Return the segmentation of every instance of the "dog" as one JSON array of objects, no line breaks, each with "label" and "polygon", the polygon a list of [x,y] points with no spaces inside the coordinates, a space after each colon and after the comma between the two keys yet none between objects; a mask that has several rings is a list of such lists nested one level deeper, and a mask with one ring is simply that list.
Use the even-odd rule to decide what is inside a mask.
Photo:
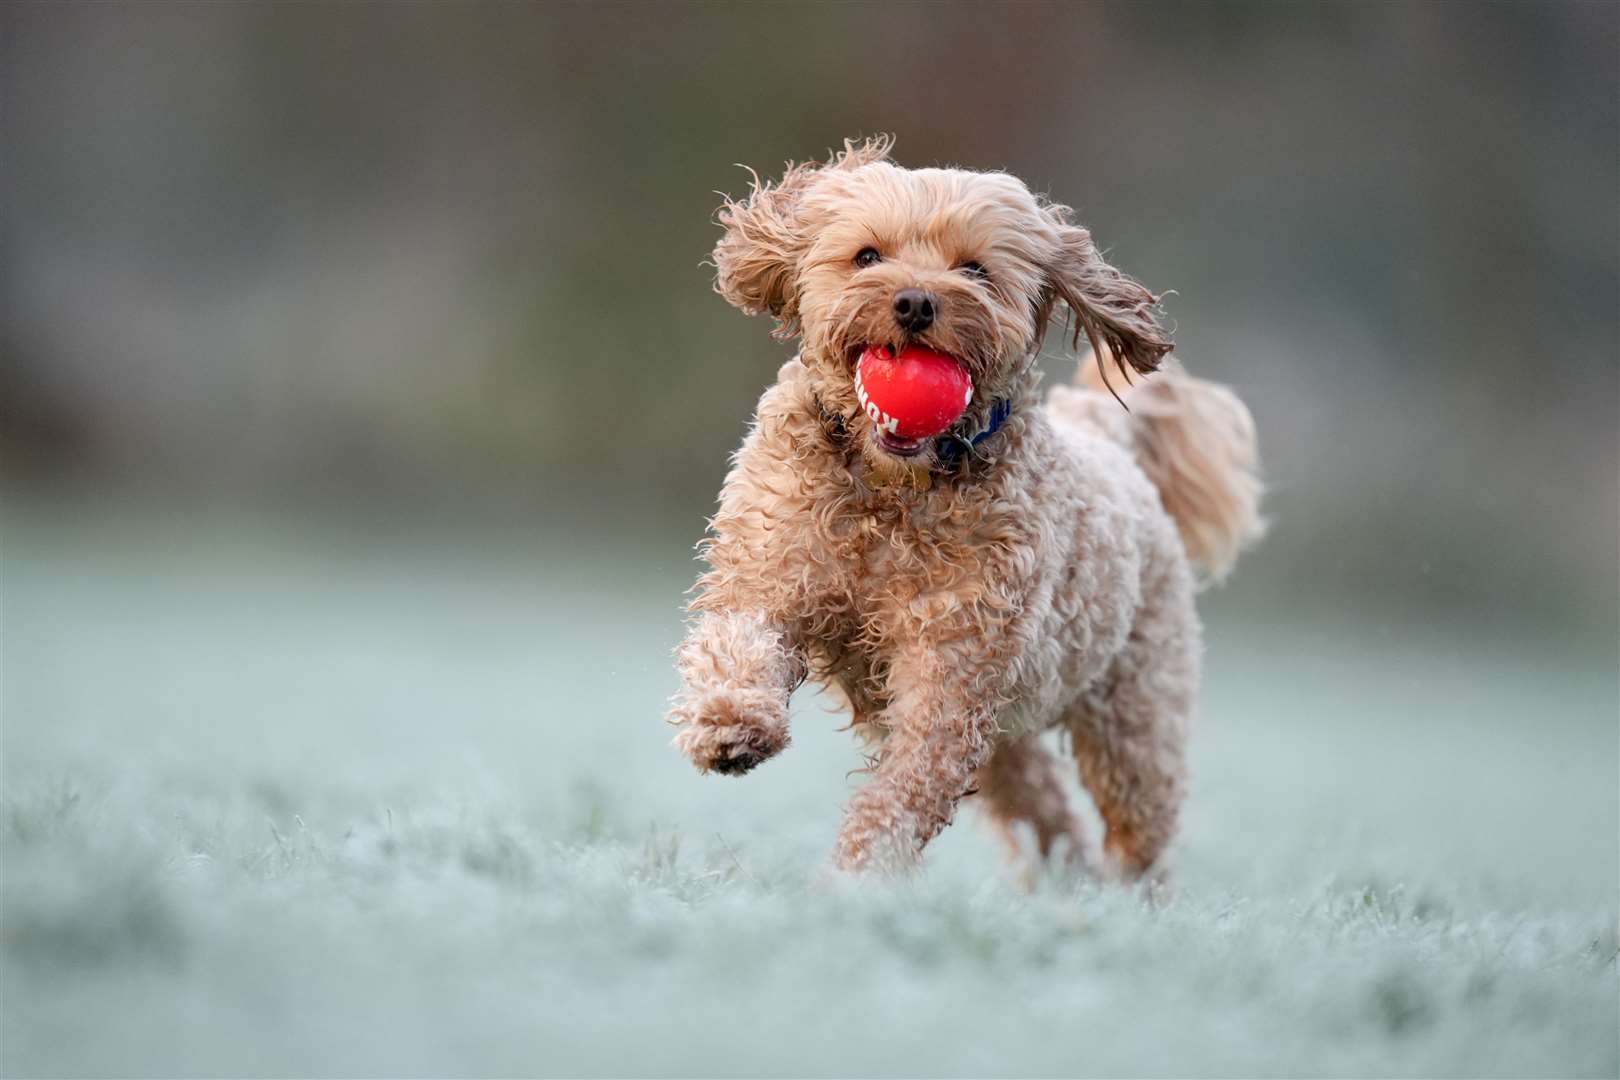
[{"label": "dog", "polygon": [[[708,567],[693,588],[687,633],[675,656],[682,685],[669,709],[675,744],[701,772],[743,775],[789,746],[789,695],[809,678],[841,695],[870,751],[869,777],[848,803],[830,862],[838,872],[901,871],[914,866],[964,798],[974,794],[1011,845],[1033,833],[1038,859],[1064,858],[1129,881],[1150,871],[1172,839],[1187,786],[1186,748],[1200,680],[1201,630],[1193,600],[1200,585],[1226,575],[1239,549],[1261,533],[1255,433],[1248,410],[1228,388],[1188,376],[1173,358],[1157,295],[1106,262],[1068,207],[1049,201],[1006,172],[897,166],[889,136],[847,142],[826,161],[788,166],[778,183],[754,177],[747,197],[723,203],[713,260],[718,294],[745,313],[773,315],[778,339],[798,338],[799,354],[777,372],[732,463],[700,553]],[[917,346],[951,357],[972,385],[968,406],[948,432],[932,439],[900,439],[858,385],[857,364],[867,349]],[[1047,331],[1063,310],[1090,352],[1075,383],[1038,398],[1036,361]],[[1066,799],[1059,756],[1039,736],[1063,730],[1106,833],[1099,851]]]}]

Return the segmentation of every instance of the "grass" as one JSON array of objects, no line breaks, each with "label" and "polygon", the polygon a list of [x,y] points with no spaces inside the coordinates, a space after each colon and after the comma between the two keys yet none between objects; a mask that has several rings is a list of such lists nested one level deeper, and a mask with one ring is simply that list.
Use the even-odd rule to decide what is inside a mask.
[{"label": "grass", "polygon": [[1021,891],[969,810],[909,882],[848,886],[818,876],[858,754],[815,700],[801,701],[793,748],[743,781],[699,777],[672,753],[659,720],[686,569],[682,552],[625,559],[450,544],[270,542],[254,529],[182,539],[162,530],[105,534],[7,522],[0,986],[4,1075],[527,1074],[635,1075],[1615,1075],[1620,1066],[1616,955],[1620,784],[1613,657],[1509,632],[1246,611],[1235,591],[1211,604],[1210,685],[1195,754],[1196,779],[1168,903],[1052,877]]}]

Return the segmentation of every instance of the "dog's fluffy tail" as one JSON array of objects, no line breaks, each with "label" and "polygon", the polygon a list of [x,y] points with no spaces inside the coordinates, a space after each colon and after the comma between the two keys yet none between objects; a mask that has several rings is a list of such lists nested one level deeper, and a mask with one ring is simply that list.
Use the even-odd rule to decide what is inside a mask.
[{"label": "dog's fluffy tail", "polygon": [[[1110,380],[1129,410],[1127,421],[1137,459],[1160,492],[1165,507],[1178,528],[1190,558],[1215,581],[1229,573],[1240,551],[1265,531],[1259,511],[1262,486],[1258,471],[1258,450],[1252,417],[1243,403],[1228,387],[1189,375],[1172,357],[1155,373],[1137,379],[1128,387],[1118,386],[1119,375]],[[1096,355],[1083,360],[1075,380],[1086,388],[1108,393]]]}]

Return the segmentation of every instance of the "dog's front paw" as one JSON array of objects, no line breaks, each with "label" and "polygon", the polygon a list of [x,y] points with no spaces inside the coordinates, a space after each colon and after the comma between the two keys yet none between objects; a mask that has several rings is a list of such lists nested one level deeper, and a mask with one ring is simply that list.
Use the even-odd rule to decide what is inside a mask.
[{"label": "dog's front paw", "polygon": [[769,692],[726,689],[683,696],[671,711],[670,722],[681,728],[673,741],[701,772],[713,771],[726,775],[742,775],[784,749],[789,741],[785,703]]}]

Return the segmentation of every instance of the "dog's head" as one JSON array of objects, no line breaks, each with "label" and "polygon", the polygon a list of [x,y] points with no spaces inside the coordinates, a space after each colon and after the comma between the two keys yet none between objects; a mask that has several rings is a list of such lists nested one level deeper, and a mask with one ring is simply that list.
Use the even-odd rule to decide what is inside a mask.
[{"label": "dog's head", "polygon": [[815,374],[824,404],[858,418],[867,448],[873,453],[913,459],[931,452],[931,441],[914,445],[884,436],[855,409],[854,363],[868,347],[922,345],[953,357],[973,379],[973,401],[957,427],[968,436],[982,429],[995,402],[1013,397],[1029,375],[1038,346],[1059,304],[1071,311],[1076,344],[1084,333],[1099,356],[1112,356],[1122,371],[1152,372],[1172,345],[1155,317],[1159,298],[1102,260],[1087,230],[1072,222],[1070,208],[1043,200],[1008,173],[942,169],[903,169],[888,160],[892,139],[881,137],[846,145],[825,163],[790,165],[778,183],[755,181],[746,199],[726,202],[717,217],[725,232],[714,251],[718,293],[745,312],[775,316],[778,337],[801,336],[801,359]]}]

